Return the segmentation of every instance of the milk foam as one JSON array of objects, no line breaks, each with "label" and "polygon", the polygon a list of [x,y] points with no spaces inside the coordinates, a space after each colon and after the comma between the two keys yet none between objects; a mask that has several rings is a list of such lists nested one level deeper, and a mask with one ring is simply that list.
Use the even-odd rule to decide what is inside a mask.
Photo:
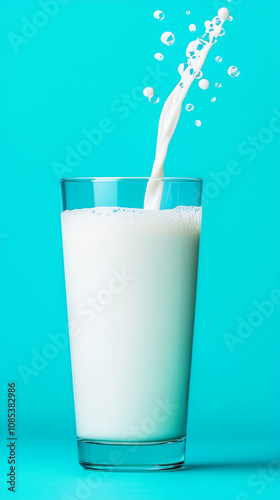
[{"label": "milk foam", "polygon": [[99,226],[102,228],[108,228],[119,231],[121,227],[125,228],[129,227],[138,232],[142,229],[145,232],[152,228],[154,232],[164,229],[171,232],[180,230],[184,231],[191,230],[200,230],[202,211],[201,207],[189,207],[181,206],[174,209],[157,211],[140,209],[113,207],[101,207],[86,209],[66,210],[61,214],[64,226],[76,226],[82,229],[90,230]]}]

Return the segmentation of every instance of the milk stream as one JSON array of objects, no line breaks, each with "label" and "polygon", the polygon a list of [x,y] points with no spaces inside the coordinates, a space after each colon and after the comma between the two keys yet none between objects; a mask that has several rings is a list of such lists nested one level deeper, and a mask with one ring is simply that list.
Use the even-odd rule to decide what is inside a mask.
[{"label": "milk stream", "polygon": [[206,30],[203,36],[198,38],[190,43],[187,48],[186,53],[188,63],[186,68],[181,74],[181,79],[166,100],[162,110],[159,122],[158,133],[156,148],[156,153],[150,180],[147,185],[144,204],[144,208],[150,210],[159,210],[161,202],[163,186],[163,181],[158,179],[164,177],[164,164],[169,144],[177,125],[181,112],[183,102],[192,83],[199,74],[210,49],[217,41],[218,37],[224,35],[223,24],[229,16],[229,12],[227,8],[220,8],[217,15],[210,21],[205,21],[205,26]]}]

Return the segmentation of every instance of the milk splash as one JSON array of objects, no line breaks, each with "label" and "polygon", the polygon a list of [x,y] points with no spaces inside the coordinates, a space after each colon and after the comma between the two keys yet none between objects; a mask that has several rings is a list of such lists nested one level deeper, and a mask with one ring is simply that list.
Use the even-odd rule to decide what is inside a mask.
[{"label": "milk splash", "polygon": [[[166,100],[162,110],[159,122],[155,161],[154,162],[151,177],[147,185],[145,197],[144,208],[150,210],[159,210],[160,208],[163,186],[163,182],[157,178],[163,178],[164,172],[164,164],[169,144],[177,125],[181,112],[183,102],[191,85],[195,79],[201,78],[202,74],[201,69],[211,47],[216,43],[219,36],[223,36],[225,32],[223,28],[223,23],[229,18],[229,12],[227,8],[221,8],[218,12],[218,16],[215,16],[212,21],[206,21],[205,26],[206,30],[203,36],[189,43],[186,51],[187,61],[187,65],[185,69],[183,65],[179,65],[181,78],[179,82]],[[195,125],[200,126],[201,122],[197,120]]]}]

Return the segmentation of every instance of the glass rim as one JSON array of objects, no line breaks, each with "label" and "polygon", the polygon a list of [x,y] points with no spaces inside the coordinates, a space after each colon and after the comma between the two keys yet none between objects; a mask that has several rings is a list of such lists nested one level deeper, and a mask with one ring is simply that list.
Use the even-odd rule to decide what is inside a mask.
[{"label": "glass rim", "polygon": [[131,176],[129,177],[77,177],[61,178],[60,181],[61,183],[68,182],[93,182],[98,181],[96,182],[129,181],[135,180],[140,181],[151,181],[184,182],[196,182],[203,183],[203,178],[181,177],[143,177]]}]

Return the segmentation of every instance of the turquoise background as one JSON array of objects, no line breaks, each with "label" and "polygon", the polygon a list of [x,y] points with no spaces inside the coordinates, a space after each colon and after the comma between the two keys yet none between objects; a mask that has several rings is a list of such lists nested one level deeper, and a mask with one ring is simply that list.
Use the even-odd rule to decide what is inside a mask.
[{"label": "turquoise background", "polygon": [[[6,395],[8,381],[17,381],[18,498],[191,498],[193,500],[276,500],[280,493],[280,340],[279,340],[279,304],[268,318],[261,315],[260,325],[253,328],[248,338],[240,340],[236,333],[239,317],[245,320],[256,310],[255,302],[269,299],[274,289],[279,289],[280,211],[279,211],[280,98],[279,98],[279,0],[185,1],[65,1],[53,17],[35,18],[47,0],[0,0],[1,22],[0,66],[1,65],[1,159],[0,212],[1,287],[1,366],[0,391],[1,446],[0,447],[0,498],[10,498],[5,482],[7,471]],[[184,110],[168,153],[165,172],[167,176],[195,176],[205,178],[204,207],[188,429],[187,463],[193,465],[190,471],[160,474],[93,474],[77,466],[69,345],[57,349],[57,353],[45,363],[45,367],[29,376],[26,386],[20,374],[20,364],[30,368],[35,350],[41,353],[50,342],[50,333],[55,335],[66,330],[66,304],[59,213],[61,207],[58,178],[53,165],[64,164],[64,176],[146,176],[150,174],[155,150],[156,130],[163,102],[178,80],[177,65],[185,60],[185,48],[190,41],[204,32],[203,21],[213,18],[220,6],[229,6],[234,22],[225,24],[226,35],[211,50],[202,72],[211,83],[207,91],[201,91],[195,81],[186,102],[192,102],[195,109],[190,114]],[[66,147],[78,149],[84,130],[107,128],[99,144],[72,169],[66,164]],[[157,69],[164,73],[156,89],[161,101],[155,106],[142,96],[143,78]],[[26,21],[34,18],[45,25],[19,42],[17,54],[12,46],[10,33],[20,35]],[[171,48],[160,43],[160,34],[169,29],[177,39]],[[232,353],[225,340],[225,333],[235,335],[239,343],[234,344]],[[235,64],[240,69],[240,76],[234,79],[227,75],[227,68]],[[87,491],[79,491],[79,481],[95,480]],[[162,22],[153,18],[155,9],[163,9],[166,18]],[[225,178],[213,181],[218,172],[236,168]],[[196,35],[188,32],[188,25],[193,22],[197,25]],[[159,51],[165,55],[159,64],[152,56]],[[251,137],[259,137],[255,146],[248,146]],[[223,59],[221,65],[214,61],[219,54]],[[119,102],[129,96],[129,104],[124,105]],[[202,126],[198,128],[193,123],[200,118]],[[218,90],[213,83],[223,83]]]}]

